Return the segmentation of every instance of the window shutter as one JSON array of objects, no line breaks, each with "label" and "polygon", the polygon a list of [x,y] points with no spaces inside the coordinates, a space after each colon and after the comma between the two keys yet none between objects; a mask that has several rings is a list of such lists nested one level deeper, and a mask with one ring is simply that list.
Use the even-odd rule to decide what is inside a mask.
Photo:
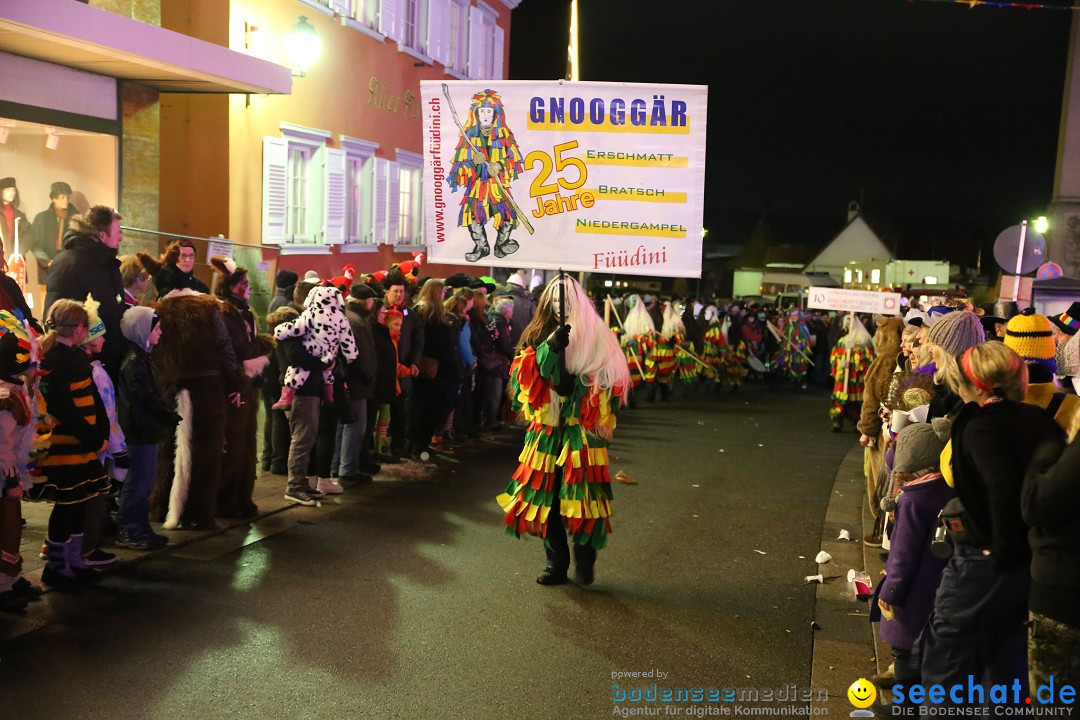
[{"label": "window shutter", "polygon": [[350,0],[329,0],[329,7],[335,12],[340,15],[349,16],[350,6]]},{"label": "window shutter", "polygon": [[450,0],[428,0],[428,11],[427,35],[424,52],[438,62],[444,65],[448,65],[449,25]]},{"label": "window shutter", "polygon": [[373,173],[372,243],[379,244],[387,242],[386,238],[387,216],[387,166],[390,161],[380,158],[373,158],[371,161]]},{"label": "window shutter", "polygon": [[287,206],[287,144],[282,138],[264,137],[263,154],[263,191],[262,244],[280,244],[285,241]]},{"label": "window shutter", "polygon": [[344,151],[336,148],[326,148],[324,154],[325,197],[324,198],[325,240],[326,244],[343,244],[346,237],[347,191],[347,178],[346,155]]},{"label": "window shutter", "polygon": [[504,29],[495,24],[494,31],[494,43],[493,68],[492,79],[500,80],[504,79]]},{"label": "window shutter", "polygon": [[360,184],[361,199],[360,203],[361,221],[360,239],[362,243],[374,244],[378,242],[375,236],[374,208],[376,203],[375,174],[376,158],[369,156],[362,165],[360,173],[361,177]]},{"label": "window shutter", "polygon": [[484,46],[483,35],[485,31],[484,24],[484,11],[472,5],[469,9],[469,41],[467,66],[467,77],[471,79],[483,79],[484,65],[483,50]]},{"label": "window shutter", "polygon": [[379,32],[385,35],[391,39],[398,42],[402,42],[403,28],[403,0],[380,0],[379,25]]},{"label": "window shutter", "polygon": [[399,244],[400,206],[400,164],[393,161],[388,161],[387,176],[387,244]]}]

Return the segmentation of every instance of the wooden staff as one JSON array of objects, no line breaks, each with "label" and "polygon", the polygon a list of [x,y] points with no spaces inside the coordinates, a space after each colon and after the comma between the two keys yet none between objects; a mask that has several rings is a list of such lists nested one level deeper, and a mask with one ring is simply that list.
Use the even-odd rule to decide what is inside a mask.
[{"label": "wooden staff", "polygon": [[773,323],[767,321],[766,323],[769,329],[777,339],[782,340],[792,347],[792,348],[803,357],[809,365],[814,366],[814,364],[810,357],[802,350],[795,345],[791,340],[777,330],[772,324]]}]

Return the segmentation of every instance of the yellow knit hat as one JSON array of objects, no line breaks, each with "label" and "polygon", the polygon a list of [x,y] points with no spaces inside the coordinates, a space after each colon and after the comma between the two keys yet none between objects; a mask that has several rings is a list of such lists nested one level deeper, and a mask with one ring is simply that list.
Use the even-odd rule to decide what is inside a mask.
[{"label": "yellow knit hat", "polygon": [[1048,366],[1051,362],[1056,367],[1056,347],[1053,337],[1053,328],[1047,316],[1035,313],[1032,308],[1028,308],[1008,321],[1004,344],[1011,348],[1027,362],[1038,362]]}]

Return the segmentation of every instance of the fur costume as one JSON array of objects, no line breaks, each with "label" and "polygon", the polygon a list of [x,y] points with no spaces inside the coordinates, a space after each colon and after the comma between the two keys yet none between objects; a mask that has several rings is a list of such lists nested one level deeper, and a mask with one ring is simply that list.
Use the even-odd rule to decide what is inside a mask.
[{"label": "fur costume", "polygon": [[[295,320],[281,324],[273,331],[277,340],[283,340],[293,337],[301,337],[303,347],[311,356],[319,359],[327,366],[332,364],[340,350],[348,363],[357,359],[358,352],[351,328],[344,313],[341,294],[336,288],[319,286],[312,289],[307,298],[305,310]],[[310,371],[290,365],[285,374],[284,385],[295,389],[303,386],[309,377]],[[333,371],[329,368],[323,371],[324,382],[329,386],[333,386]]]},{"label": "fur costume", "polygon": [[178,413],[182,416],[174,438],[159,445],[158,482],[150,499],[152,520],[165,522],[165,529],[172,529],[184,524],[203,529],[213,528],[224,450],[227,396],[240,390],[242,372],[223,320],[221,305],[215,298],[186,290],[172,292],[155,305],[162,327],[162,338],[153,353],[163,393],[168,398],[177,398]]},{"label": "fur costume", "polygon": [[896,358],[900,350],[904,321],[897,317],[879,318],[874,338],[875,357],[866,371],[862,407],[857,429],[871,439],[864,452],[864,468],[871,515],[875,518],[879,517],[881,510],[875,498],[879,497],[879,485],[889,482],[884,460],[887,439],[883,434],[883,422],[880,407],[887,401],[896,366]]}]

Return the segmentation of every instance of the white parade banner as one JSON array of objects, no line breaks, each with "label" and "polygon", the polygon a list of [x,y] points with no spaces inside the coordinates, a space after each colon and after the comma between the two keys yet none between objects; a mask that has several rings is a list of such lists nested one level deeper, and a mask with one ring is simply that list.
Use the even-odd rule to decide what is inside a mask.
[{"label": "white parade banner", "polygon": [[421,81],[424,125],[424,198],[428,262],[523,268],[553,269],[647,276],[700,277],[701,271],[707,104],[707,86],[545,81]]},{"label": "white parade banner", "polygon": [[885,315],[901,315],[900,293],[865,291],[835,288],[809,287],[807,308]]}]

